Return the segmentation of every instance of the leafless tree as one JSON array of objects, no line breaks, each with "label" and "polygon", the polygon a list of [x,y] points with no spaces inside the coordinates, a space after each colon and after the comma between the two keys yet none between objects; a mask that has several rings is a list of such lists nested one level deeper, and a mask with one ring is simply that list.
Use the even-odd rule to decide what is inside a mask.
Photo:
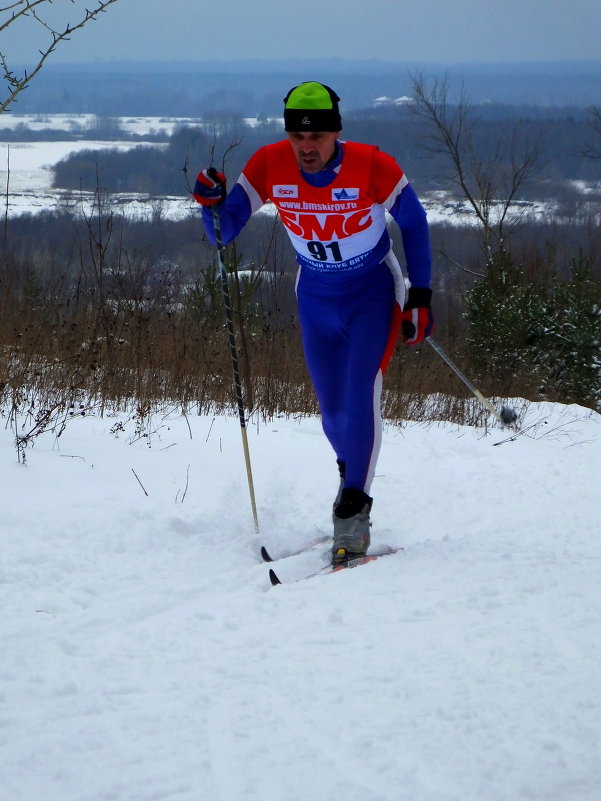
[{"label": "leafless tree", "polygon": [[[35,41],[37,36],[41,36],[43,41],[42,47],[36,50],[31,67],[18,71],[10,64],[14,62],[14,56],[9,58],[5,46],[0,42],[0,70],[4,84],[0,101],[0,113],[4,112],[42,68],[49,57],[62,43],[69,40],[72,34],[94,20],[112,4],[118,0],[96,0],[95,6],[90,9],[75,0],[15,0],[0,8],[0,36],[6,36],[9,29],[16,30],[17,26],[29,24],[31,31],[31,40]],[[72,11],[76,18],[72,21],[64,21],[68,4],[74,6]]]},{"label": "leafless tree", "polygon": [[485,251],[489,255],[496,250],[504,250],[507,236],[519,223],[523,214],[516,202],[525,186],[542,167],[543,143],[541,135],[530,136],[527,130],[518,122],[509,127],[500,126],[492,140],[484,142],[478,139],[478,119],[462,87],[456,104],[449,101],[449,88],[447,79],[437,80],[428,85],[420,74],[412,74],[414,100],[413,113],[425,123],[426,134],[419,144],[440,161],[443,172],[441,178],[458,188],[482,227]]},{"label": "leafless tree", "polygon": [[601,107],[591,107],[589,110],[589,125],[596,137],[596,140],[594,144],[586,144],[583,153],[587,158],[596,159],[601,159]]}]

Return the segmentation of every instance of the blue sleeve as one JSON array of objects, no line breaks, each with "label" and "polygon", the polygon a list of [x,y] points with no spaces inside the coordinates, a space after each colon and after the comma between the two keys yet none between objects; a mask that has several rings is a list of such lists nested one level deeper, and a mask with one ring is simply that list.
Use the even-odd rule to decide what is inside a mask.
[{"label": "blue sleeve", "polygon": [[[226,245],[233,241],[244,227],[250,218],[251,214],[251,205],[248,196],[240,184],[236,183],[224,202],[217,207],[221,228],[222,245]],[[213,210],[209,207],[202,207],[202,217],[207,237],[212,244],[216,245],[213,221]]]},{"label": "blue sleeve", "polygon": [[403,245],[406,261],[409,280],[412,286],[418,287],[429,288],[431,280],[431,253],[429,233],[426,212],[412,187],[409,183],[403,189],[390,209],[390,213],[401,230]]}]

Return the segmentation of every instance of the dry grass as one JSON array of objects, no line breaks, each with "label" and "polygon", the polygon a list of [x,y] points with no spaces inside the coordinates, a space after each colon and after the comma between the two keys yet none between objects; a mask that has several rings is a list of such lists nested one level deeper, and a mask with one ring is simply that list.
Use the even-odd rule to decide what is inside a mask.
[{"label": "dry grass", "polygon": [[[164,304],[147,299],[142,303],[118,304],[115,299],[76,305],[71,297],[59,303],[31,304],[27,301],[11,303],[0,324],[3,357],[0,362],[0,400],[4,408],[18,409],[32,419],[52,409],[55,420],[92,407],[100,412],[129,408],[150,412],[168,404],[185,411],[205,412],[234,409],[232,370],[222,310],[217,308],[204,315],[185,302]],[[299,332],[294,320],[277,327],[260,325],[254,320],[246,321],[246,348],[238,347],[248,413],[268,418],[278,415],[310,415],[318,412],[315,396],[305,367]],[[460,423],[478,423],[482,419],[456,377],[431,350],[425,346],[409,351],[399,346],[385,377],[382,406],[384,417],[392,421],[445,419]]]},{"label": "dry grass", "polygon": [[[0,301],[0,407],[9,418],[22,459],[25,446],[41,431],[50,428],[59,434],[72,416],[92,409],[101,414],[129,409],[142,421],[165,407],[200,413],[231,411],[236,408],[221,291],[214,264],[203,268],[196,283],[168,268],[159,271],[118,247],[110,247],[110,225],[90,228],[88,253],[81,249],[79,272],[67,275],[55,269],[39,253],[37,266],[16,265],[3,285]],[[295,310],[292,273],[272,251],[271,267],[262,266],[264,281],[232,276],[239,357],[247,414],[269,419],[277,415],[314,415],[318,410],[314,392],[306,371]],[[383,416],[391,422],[445,420],[480,425],[488,418],[454,375],[429,347],[414,349],[397,348],[384,381]],[[522,395],[519,385],[502,389],[513,396]],[[443,342],[455,359],[460,349]],[[480,389],[486,394],[493,389],[485,384]],[[469,375],[469,365],[458,363]]]}]

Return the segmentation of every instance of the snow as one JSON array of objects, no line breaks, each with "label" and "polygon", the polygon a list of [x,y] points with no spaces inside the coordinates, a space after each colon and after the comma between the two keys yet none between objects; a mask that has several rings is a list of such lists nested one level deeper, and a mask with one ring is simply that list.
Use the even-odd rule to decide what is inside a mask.
[{"label": "snow", "polygon": [[9,189],[19,189],[26,188],[20,181],[23,173],[35,175],[39,182],[36,186],[29,188],[42,189],[47,189],[51,187],[52,179],[50,168],[70,154],[83,150],[94,150],[103,149],[126,150],[141,146],[158,147],[157,143],[147,142],[105,141],[82,140],[78,141],[65,141],[18,143],[3,143],[4,166],[10,167],[10,176]]},{"label": "snow", "polygon": [[[41,212],[66,210],[89,213],[94,203],[94,192],[72,191],[52,188],[52,166],[72,153],[82,150],[100,150],[109,149],[126,150],[142,146],[159,148],[166,145],[152,142],[104,141],[82,140],[76,141],[31,142],[23,143],[0,143],[0,185],[5,192],[8,185],[8,217],[28,213],[33,214]],[[114,207],[132,219],[152,217],[159,205],[164,216],[173,219],[181,219],[190,214],[193,204],[188,197],[152,196],[145,193],[116,193],[110,196]],[[6,207],[6,199],[2,205]]]},{"label": "snow", "polygon": [[285,584],[272,589],[257,550],[261,541],[277,556],[330,531],[331,504],[338,482],[336,464],[316,418],[252,420],[248,432],[261,532],[254,531],[237,417],[164,414],[142,421],[130,415],[72,417],[61,437],[44,433],[27,452],[26,466],[18,463],[7,415],[0,433],[0,456],[3,474],[0,642],[0,738],[2,797],[14,801],[282,801],[343,799],[353,801],[598,801],[601,776],[601,701],[599,479],[601,472],[601,415],[582,407],[532,403],[522,413],[523,434],[513,437],[494,425],[486,430],[441,423],[387,425],[374,486],[373,545],[403,546],[403,551],[354,570],[293,582],[323,563],[326,547],[276,563]]},{"label": "snow", "polygon": [[[94,201],[93,193],[52,188],[52,167],[70,154],[83,150],[101,150],[105,149],[128,150],[140,146],[162,148],[166,144],[142,140],[93,140],[85,138],[87,130],[103,117],[89,114],[60,114],[44,115],[3,113],[0,122],[0,128],[15,130],[20,124],[34,131],[46,130],[75,132],[83,137],[77,140],[50,141],[0,142],[0,186],[4,193],[9,187],[8,210],[9,217],[27,213],[34,214],[44,211],[65,210],[89,213]],[[152,218],[160,207],[161,214],[168,219],[179,220],[196,211],[195,206],[187,196],[152,196],[145,193],[115,193],[110,197],[116,209],[131,219]],[[170,136],[179,124],[197,125],[197,118],[167,117],[116,117],[120,127],[126,134],[142,136],[160,132]]]},{"label": "snow", "polygon": [[415,99],[409,96],[401,96],[393,99],[393,98],[386,96],[380,96],[374,99],[373,104],[375,107],[380,106],[384,106],[388,105],[391,106],[395,105],[399,106],[406,105],[410,105],[414,103]]},{"label": "snow", "polygon": [[58,131],[64,130],[84,135],[86,131],[105,119],[117,121],[122,130],[131,135],[146,135],[160,132],[171,135],[176,127],[181,124],[197,124],[199,119],[186,117],[117,117],[88,114],[16,114],[3,112],[0,122],[0,129],[9,129],[14,130],[23,125],[33,131],[51,130]]}]

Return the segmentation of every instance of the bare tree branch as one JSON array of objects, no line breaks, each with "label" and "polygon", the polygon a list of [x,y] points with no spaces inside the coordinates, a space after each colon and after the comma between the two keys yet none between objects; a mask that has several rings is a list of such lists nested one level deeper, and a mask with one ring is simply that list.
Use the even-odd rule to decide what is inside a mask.
[{"label": "bare tree branch", "polygon": [[[41,16],[39,7],[45,4],[51,4],[53,0],[18,0],[0,9],[0,14],[7,14],[4,18],[0,19],[0,34],[4,31],[25,17],[29,17],[32,24],[36,25],[37,29],[41,28],[49,35],[50,41],[39,51],[33,66],[29,71],[25,70],[21,74],[17,74],[10,66],[5,52],[0,51],[0,72],[4,81],[4,97],[0,99],[0,113],[5,111],[42,68],[49,57],[63,41],[68,41],[73,33],[95,19],[117,0],[98,0],[94,8],[85,10],[75,22],[66,24],[65,29],[56,30],[53,25]],[[69,1],[74,4],[74,0]]]},{"label": "bare tree branch", "polygon": [[456,104],[449,103],[449,89],[447,80],[435,81],[428,87],[420,74],[411,74],[415,103],[412,107],[413,113],[426,124],[426,134],[419,144],[432,154],[441,158],[446,167],[445,179],[456,186],[467,201],[483,230],[485,250],[489,251],[493,244],[502,249],[506,234],[518,224],[523,215],[515,212],[515,203],[520,191],[540,168],[542,159],[542,137],[538,136],[529,141],[526,129],[517,125],[507,130],[500,128],[493,140],[484,143],[477,140],[477,121],[463,88]]}]

